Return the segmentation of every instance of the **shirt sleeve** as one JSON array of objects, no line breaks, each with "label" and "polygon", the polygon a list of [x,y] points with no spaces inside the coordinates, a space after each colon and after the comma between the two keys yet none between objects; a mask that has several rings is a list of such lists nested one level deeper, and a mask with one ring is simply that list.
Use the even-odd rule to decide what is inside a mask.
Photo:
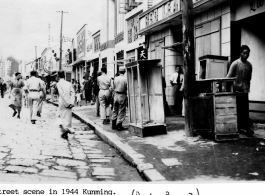
[{"label": "shirt sleeve", "polygon": [[174,75],[173,73],[170,77],[170,81],[174,82]]},{"label": "shirt sleeve", "polygon": [[227,75],[227,78],[235,77],[237,62],[238,61],[234,61],[231,65],[229,69],[229,71]]}]

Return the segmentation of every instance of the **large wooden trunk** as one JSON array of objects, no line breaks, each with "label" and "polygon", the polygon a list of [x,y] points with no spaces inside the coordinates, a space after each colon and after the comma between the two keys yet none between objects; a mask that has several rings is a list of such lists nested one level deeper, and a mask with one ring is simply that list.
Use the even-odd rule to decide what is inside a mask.
[{"label": "large wooden trunk", "polygon": [[154,135],[165,134],[167,133],[166,129],[164,107],[163,97],[162,78],[162,68],[159,60],[140,60],[142,61],[137,61],[126,64],[128,86],[129,108],[130,117],[129,118],[129,128],[132,133],[138,136],[144,137]]}]

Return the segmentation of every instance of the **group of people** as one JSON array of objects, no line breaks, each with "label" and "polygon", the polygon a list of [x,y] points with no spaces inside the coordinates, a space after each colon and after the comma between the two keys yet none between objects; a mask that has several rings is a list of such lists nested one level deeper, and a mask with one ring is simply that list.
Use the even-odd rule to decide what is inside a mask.
[{"label": "group of people", "polygon": [[23,99],[23,95],[24,97],[24,106],[30,109],[30,119],[32,124],[36,124],[35,123],[37,119],[36,116],[41,117],[43,101],[46,99],[46,87],[45,83],[38,75],[36,71],[31,71],[31,76],[29,79],[28,75],[24,81],[22,78],[22,76],[20,72],[15,73],[15,79],[9,83],[9,99],[11,99],[11,101],[9,107],[13,109],[13,117],[17,116],[18,119],[20,119],[21,109],[22,111]]},{"label": "group of people", "polygon": [[[102,121],[104,125],[109,124],[110,124],[110,119],[111,121],[112,119],[112,129],[120,131],[125,130],[125,129],[122,125],[123,121],[124,121],[126,116],[127,94],[127,80],[125,76],[124,77],[125,72],[125,68],[120,66],[119,70],[119,74],[113,79],[109,76],[107,75],[107,71],[106,67],[102,67],[101,70],[101,74],[97,79],[97,84],[99,89],[98,96],[99,101],[100,105],[100,114]],[[111,120],[110,118],[110,105],[112,105],[112,114]]]}]

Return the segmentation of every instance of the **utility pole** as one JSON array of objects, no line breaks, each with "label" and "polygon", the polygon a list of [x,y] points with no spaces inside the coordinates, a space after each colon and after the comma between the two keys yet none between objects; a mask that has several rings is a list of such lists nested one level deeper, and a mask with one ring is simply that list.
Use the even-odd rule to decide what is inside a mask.
[{"label": "utility pole", "polygon": [[35,60],[34,69],[33,70],[35,70],[36,69],[37,71],[36,66],[37,68],[37,46],[35,46]]},{"label": "utility pole", "polygon": [[59,66],[59,70],[63,69],[62,68],[62,35],[63,21],[63,15],[64,13],[68,13],[69,12],[59,11],[55,11],[61,13],[61,23],[60,38],[60,53]]},{"label": "utility pole", "polygon": [[193,0],[181,0],[182,14],[183,36],[183,40],[182,44],[183,48],[183,52],[184,72],[184,99],[185,105],[184,103],[185,109],[185,133],[187,137],[192,137],[193,135],[193,124],[191,102],[191,97],[194,90],[193,89],[195,82],[195,69],[194,48],[194,21],[192,12],[193,6]]}]

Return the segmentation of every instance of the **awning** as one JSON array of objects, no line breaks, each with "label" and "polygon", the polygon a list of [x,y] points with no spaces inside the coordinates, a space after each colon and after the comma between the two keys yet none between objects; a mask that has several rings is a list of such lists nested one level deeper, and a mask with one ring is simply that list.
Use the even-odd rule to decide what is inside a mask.
[{"label": "awning", "polygon": [[160,47],[163,49],[168,49],[169,50],[178,52],[182,52],[182,42],[178,42],[173,44],[172,45]]},{"label": "awning", "polygon": [[71,66],[75,66],[81,64],[81,63],[85,63],[87,61],[86,58],[81,58],[77,60],[71,64]]},{"label": "awning", "polygon": [[127,62],[131,59],[129,58],[125,59],[123,59],[110,62],[106,63],[109,64],[115,64],[119,62]]}]

